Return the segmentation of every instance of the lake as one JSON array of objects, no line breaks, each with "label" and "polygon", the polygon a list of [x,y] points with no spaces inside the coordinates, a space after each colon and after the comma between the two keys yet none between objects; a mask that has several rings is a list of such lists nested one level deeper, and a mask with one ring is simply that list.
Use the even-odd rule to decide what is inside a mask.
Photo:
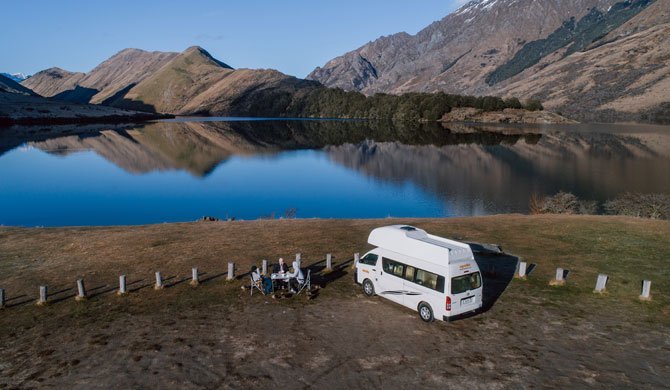
[{"label": "lake", "polygon": [[247,118],[182,118],[135,126],[81,126],[35,127],[0,129],[0,224],[27,226],[118,225],[192,221],[204,216],[243,219],[291,217],[313,218],[446,217],[528,212],[531,194],[550,195],[562,190],[583,198],[603,202],[625,192],[670,192],[670,127],[639,125],[488,126],[325,120],[251,120]]}]

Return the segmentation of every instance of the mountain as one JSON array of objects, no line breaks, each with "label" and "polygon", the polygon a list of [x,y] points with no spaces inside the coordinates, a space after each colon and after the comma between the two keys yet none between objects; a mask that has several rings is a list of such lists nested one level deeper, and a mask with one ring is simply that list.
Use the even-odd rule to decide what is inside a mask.
[{"label": "mountain", "polygon": [[657,1],[619,27],[592,44],[586,50],[553,62],[541,63],[492,88],[492,93],[500,94],[532,96],[543,101],[545,106],[560,111],[564,114],[587,121],[612,120],[645,120],[670,124],[670,1]]},{"label": "mountain", "polygon": [[159,118],[158,115],[95,105],[85,104],[78,104],[41,97],[29,89],[4,76],[0,75],[0,126],[5,126],[17,124],[52,124],[130,122],[136,122]]},{"label": "mountain", "polygon": [[71,72],[55,67],[38,72],[30,78],[22,82],[23,86],[28,88],[44,97],[52,97],[66,91],[74,90],[85,74],[78,72]]},{"label": "mountain", "polygon": [[22,73],[16,73],[12,74],[6,73],[0,73],[0,75],[10,79],[18,83],[28,78],[30,77]]},{"label": "mountain", "polygon": [[217,60],[202,48],[194,46],[179,54],[157,71],[132,88],[119,100],[111,104],[118,107],[152,110],[179,115],[192,115],[196,114],[213,115],[274,115],[276,110],[272,107],[284,96],[290,96],[300,89],[314,87],[319,83],[304,81],[271,69],[234,69],[222,62]]},{"label": "mountain", "polygon": [[136,49],[123,50],[104,62],[88,73],[74,73],[55,68],[45,70],[24,81],[23,85],[44,96],[79,103],[94,103],[126,109],[184,115],[202,114],[207,115],[265,115],[276,116],[288,103],[297,92],[318,87],[319,83],[298,79],[270,69],[235,69],[216,59],[201,47],[193,46],[180,53],[148,52]]},{"label": "mountain", "polygon": [[178,54],[170,52],[151,52],[130,48],[121,51],[100,64],[88,73],[75,73],[56,68],[51,68],[37,73],[32,77],[24,81],[23,85],[44,96],[79,103],[91,103],[98,104],[125,92],[159,69]]},{"label": "mountain", "polygon": [[[327,86],[360,91],[366,94],[440,91],[462,94],[512,96],[523,98],[538,98],[546,102],[545,107],[583,117],[594,109],[605,117],[612,117],[606,105],[626,96],[617,79],[623,67],[626,79],[638,79],[651,68],[659,74],[654,83],[669,76],[660,77],[666,56],[670,51],[662,31],[651,31],[668,22],[668,0],[662,0],[480,0],[471,2],[414,35],[402,33],[380,38],[330,61],[307,76]],[[634,43],[646,43],[651,38],[656,46],[655,54],[634,62],[625,56]],[[558,83],[545,78],[560,70],[562,66],[576,70]],[[663,97],[657,94],[643,109],[630,113],[637,116],[663,103]],[[578,93],[580,89],[589,84],[600,91],[595,105],[591,97]],[[618,62],[609,64],[605,60],[605,45],[610,54],[618,53]],[[564,90],[561,97],[555,97],[556,90]],[[593,71],[597,71],[590,77],[578,77]],[[604,60],[595,64],[592,55]],[[591,102],[589,110],[583,108],[586,102]],[[634,81],[626,84],[635,88]],[[536,74],[544,69],[544,75]]]},{"label": "mountain", "polygon": [[34,92],[27,88],[23,86],[11,78],[4,76],[4,74],[0,74],[0,92],[16,94],[20,94],[30,96],[38,96]]}]

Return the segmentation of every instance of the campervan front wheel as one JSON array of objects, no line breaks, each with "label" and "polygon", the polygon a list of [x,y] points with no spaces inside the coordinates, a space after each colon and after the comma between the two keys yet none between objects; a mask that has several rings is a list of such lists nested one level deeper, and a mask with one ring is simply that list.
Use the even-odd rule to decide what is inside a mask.
[{"label": "campervan front wheel", "polygon": [[419,304],[418,309],[419,314],[421,319],[426,322],[432,322],[434,318],[432,309],[431,309],[430,305],[424,302],[423,302]]},{"label": "campervan front wheel", "polygon": [[369,279],[365,279],[363,283],[363,287],[364,293],[368,296],[373,296],[375,293],[374,289],[374,285],[372,283]]}]

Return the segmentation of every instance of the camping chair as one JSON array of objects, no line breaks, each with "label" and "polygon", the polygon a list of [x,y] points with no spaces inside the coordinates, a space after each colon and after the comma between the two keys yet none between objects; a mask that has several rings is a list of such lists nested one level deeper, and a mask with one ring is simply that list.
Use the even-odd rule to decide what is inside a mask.
[{"label": "camping chair", "polygon": [[311,288],[311,270],[309,269],[308,268],[307,273],[305,279],[302,284],[299,284],[298,289],[298,291],[293,295],[297,295],[301,293],[305,289],[309,292]]},{"label": "camping chair", "polygon": [[262,279],[256,280],[255,281],[251,273],[250,276],[250,295],[252,296],[255,288],[256,289],[262,294],[265,295],[265,294],[262,283]]}]

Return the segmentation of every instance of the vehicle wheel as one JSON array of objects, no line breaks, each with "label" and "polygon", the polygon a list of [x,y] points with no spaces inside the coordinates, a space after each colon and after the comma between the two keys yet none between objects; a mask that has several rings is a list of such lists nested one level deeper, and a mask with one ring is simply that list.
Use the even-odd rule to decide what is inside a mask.
[{"label": "vehicle wheel", "polygon": [[426,322],[432,322],[434,319],[433,312],[431,308],[427,303],[423,302],[419,305],[418,309],[419,315],[422,320]]},{"label": "vehicle wheel", "polygon": [[372,282],[368,279],[365,279],[363,283],[363,290],[366,296],[371,296],[375,295],[374,286]]}]

